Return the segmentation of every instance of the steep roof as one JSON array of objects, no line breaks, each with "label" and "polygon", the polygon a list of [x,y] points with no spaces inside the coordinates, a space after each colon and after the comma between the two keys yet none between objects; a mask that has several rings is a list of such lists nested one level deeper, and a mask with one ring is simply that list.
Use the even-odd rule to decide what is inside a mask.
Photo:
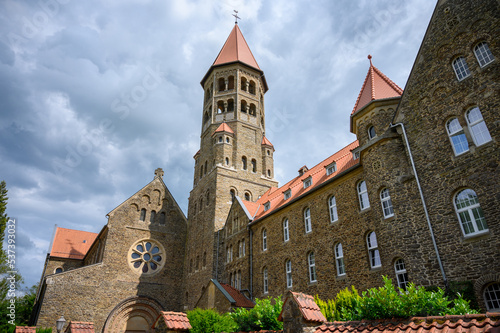
[{"label": "steep roof", "polygon": [[489,332],[489,333],[500,332],[500,313],[489,313],[485,314],[453,315],[442,316],[424,317],[415,317],[408,320],[371,320],[339,322],[327,323],[316,328],[315,333],[329,332],[332,333],[348,333],[352,332],[359,333],[453,333],[466,333]]},{"label": "steep roof", "polygon": [[227,39],[225,43],[214,62],[212,66],[215,66],[234,62],[239,61],[256,69],[261,70],[257,63],[237,24],[236,23],[233,29]]},{"label": "steep roof", "polygon": [[67,333],[95,333],[94,326],[95,325],[91,322],[79,322],[71,321],[68,325],[65,331]]},{"label": "steep roof", "polygon": [[386,76],[377,68],[372,63],[370,54],[368,58],[370,61],[370,66],[366,77],[351,114],[354,114],[372,101],[375,100],[388,98],[401,96],[403,92],[401,88]]},{"label": "steep roof", "polygon": [[267,145],[273,147],[272,143],[264,136],[263,137],[261,145]]},{"label": "steep roof", "polygon": [[223,122],[214,132],[212,135],[215,135],[213,134],[221,132],[225,132],[229,133],[234,134],[234,131],[226,124],[228,123]]},{"label": "steep roof", "polygon": [[50,256],[55,257],[75,259],[83,259],[86,254],[98,235],[97,233],[83,231],[63,228],[57,227],[50,252]]},{"label": "steep roof", "polygon": [[252,308],[256,305],[255,304],[243,294],[240,291],[228,284],[223,283],[219,283],[234,300],[234,303],[232,303],[233,306],[238,307],[248,308]]},{"label": "steep roof", "polygon": [[[359,159],[353,160],[352,150],[356,148],[359,144],[357,140],[332,155],[320,163],[310,169],[306,170],[303,174],[298,176],[279,188],[272,187],[267,191],[254,203],[250,204],[246,201],[242,200],[250,214],[254,216],[254,222],[270,214],[279,208],[299,197],[313,190],[327,181],[341,174],[351,168],[359,164]],[[326,170],[328,166],[332,165],[334,162],[336,166],[336,171],[328,175]],[[303,180],[311,177],[311,186],[304,188]],[[291,196],[286,200],[284,200],[284,192],[290,191]],[[264,212],[264,204],[270,202],[270,208]]]},{"label": "steep roof", "polygon": [[186,331],[192,329],[192,327],[190,323],[186,313],[178,312],[166,311],[162,311],[154,325],[154,329],[158,327],[158,323],[162,318],[168,330],[177,330]]},{"label": "steep roof", "polygon": [[281,312],[277,320],[283,321],[283,310],[285,307],[285,303],[294,300],[301,312],[302,316],[306,321],[323,323],[327,321],[326,320],[319,307],[315,302],[313,297],[309,295],[290,291],[289,295],[288,295],[283,304],[282,312]]}]

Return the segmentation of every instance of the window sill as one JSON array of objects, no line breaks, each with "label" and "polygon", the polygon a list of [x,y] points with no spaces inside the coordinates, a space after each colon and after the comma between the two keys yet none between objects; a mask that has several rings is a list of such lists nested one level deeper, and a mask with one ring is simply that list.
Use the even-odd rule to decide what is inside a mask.
[{"label": "window sill", "polygon": [[463,241],[465,242],[470,241],[474,241],[482,239],[490,236],[490,232],[488,228],[487,230],[479,232],[473,233],[475,234],[464,235],[463,237]]},{"label": "window sill", "polygon": [[371,211],[371,206],[366,208],[365,208],[359,211],[359,214],[363,214],[369,211]]},{"label": "window sill", "polygon": [[370,267],[369,272],[377,272],[382,270],[382,265],[378,265],[380,266]]},{"label": "window sill", "polygon": [[308,286],[311,286],[319,284],[318,283],[317,279],[316,281],[309,281]]},{"label": "window sill", "polygon": [[337,275],[336,278],[336,280],[339,281],[347,279],[347,274],[345,273],[341,275]]}]

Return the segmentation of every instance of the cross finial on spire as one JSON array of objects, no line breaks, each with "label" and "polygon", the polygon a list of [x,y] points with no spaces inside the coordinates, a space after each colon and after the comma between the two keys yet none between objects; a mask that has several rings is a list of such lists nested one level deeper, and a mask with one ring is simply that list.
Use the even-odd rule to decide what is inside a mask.
[{"label": "cross finial on spire", "polygon": [[163,177],[164,173],[162,169],[161,168],[157,168],[155,171],[155,178],[159,178],[161,179]]},{"label": "cross finial on spire", "polygon": [[369,54],[367,58],[368,58],[370,62],[370,66],[372,66],[372,60],[371,62],[372,56]]},{"label": "cross finial on spire", "polygon": [[238,19],[242,19],[238,16],[238,12],[237,10],[233,10],[234,14],[231,15],[235,17],[235,24],[238,24]]}]

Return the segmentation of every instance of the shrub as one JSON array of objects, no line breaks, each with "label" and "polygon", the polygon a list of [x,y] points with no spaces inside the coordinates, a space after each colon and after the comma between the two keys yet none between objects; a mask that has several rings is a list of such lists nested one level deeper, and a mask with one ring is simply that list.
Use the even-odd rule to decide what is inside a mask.
[{"label": "shrub", "polygon": [[227,314],[223,315],[212,309],[207,309],[205,310],[197,308],[193,310],[188,312],[187,315],[188,318],[192,327],[190,332],[195,333],[201,333],[212,332],[216,333],[225,332],[232,332],[236,330],[237,326],[231,317]]},{"label": "shrub", "polygon": [[283,326],[282,322],[278,322],[278,318],[283,304],[280,297],[273,298],[269,297],[264,299],[256,299],[256,305],[251,309],[238,308],[229,314],[237,325],[239,331],[248,331],[271,330],[282,330]]}]

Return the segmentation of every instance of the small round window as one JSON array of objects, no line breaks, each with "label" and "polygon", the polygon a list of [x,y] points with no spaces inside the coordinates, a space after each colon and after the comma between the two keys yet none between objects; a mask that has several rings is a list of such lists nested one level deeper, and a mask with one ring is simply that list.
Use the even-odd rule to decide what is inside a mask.
[{"label": "small round window", "polygon": [[56,268],[55,271],[56,275],[58,273],[62,273],[63,271],[64,270],[60,267]]},{"label": "small round window", "polygon": [[155,241],[150,239],[138,241],[130,248],[128,256],[129,265],[136,273],[141,274],[152,274],[156,273],[161,270],[164,264],[165,260],[165,252],[163,248],[160,244]]}]

